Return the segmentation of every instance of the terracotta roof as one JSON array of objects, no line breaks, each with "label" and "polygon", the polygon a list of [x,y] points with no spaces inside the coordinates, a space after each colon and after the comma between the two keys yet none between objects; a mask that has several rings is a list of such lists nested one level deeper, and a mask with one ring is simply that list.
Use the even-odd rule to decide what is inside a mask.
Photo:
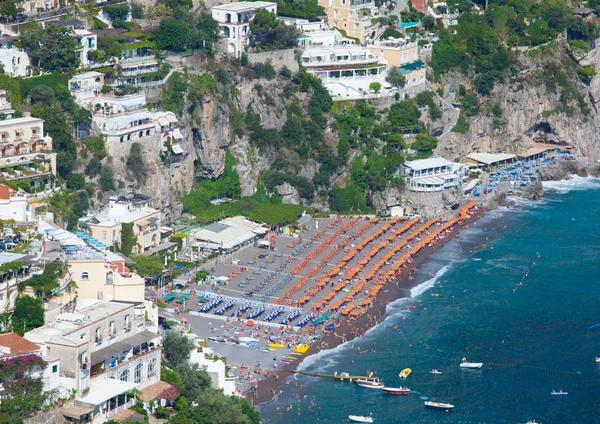
[{"label": "terracotta roof", "polygon": [[10,348],[10,353],[0,354],[0,358],[38,351],[40,348],[38,345],[32,342],[13,332],[0,335],[0,346]]},{"label": "terracotta roof", "polygon": [[139,398],[144,401],[148,401],[157,397],[161,393],[172,386],[171,384],[162,381],[158,381],[158,382],[142,390],[138,395]]}]

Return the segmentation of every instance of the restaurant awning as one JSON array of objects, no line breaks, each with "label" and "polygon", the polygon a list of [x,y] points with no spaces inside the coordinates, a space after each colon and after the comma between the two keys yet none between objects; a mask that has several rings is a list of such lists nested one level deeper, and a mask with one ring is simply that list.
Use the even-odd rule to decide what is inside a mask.
[{"label": "restaurant awning", "polygon": [[175,115],[176,114],[167,114],[167,116],[166,116],[169,122],[174,123],[176,123],[178,121]]},{"label": "restaurant awning", "polygon": [[166,117],[160,116],[162,117],[158,117],[157,120],[158,124],[162,127],[164,126],[168,126],[170,125],[169,121]]},{"label": "restaurant awning", "polygon": [[79,420],[80,420],[82,416],[90,413],[94,411],[94,408],[90,407],[78,406],[71,406],[73,407],[65,408],[60,410],[63,416],[74,419]]},{"label": "restaurant awning", "polygon": [[183,136],[180,130],[181,129],[175,128],[177,129],[174,129],[172,136],[175,140],[182,140],[183,138]]},{"label": "restaurant awning", "polygon": [[114,379],[107,379],[91,386],[89,394],[79,400],[84,403],[91,405],[100,405],[112,398],[137,388],[138,384]]},{"label": "restaurant awning", "polygon": [[120,342],[115,343],[105,348],[91,353],[91,364],[94,365],[104,361],[117,354],[128,350],[158,337],[157,334],[145,329],[144,331],[128,338]]},{"label": "restaurant awning", "polygon": [[180,144],[173,144],[171,147],[172,150],[174,154],[183,154],[184,152],[184,151]]}]

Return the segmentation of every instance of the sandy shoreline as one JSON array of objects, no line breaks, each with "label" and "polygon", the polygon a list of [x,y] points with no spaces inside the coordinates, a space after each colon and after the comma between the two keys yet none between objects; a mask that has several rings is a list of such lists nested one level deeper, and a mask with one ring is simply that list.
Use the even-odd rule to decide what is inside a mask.
[{"label": "sandy shoreline", "polygon": [[[322,332],[321,342],[313,344],[306,355],[293,362],[280,367],[268,377],[258,381],[255,392],[250,390],[244,393],[250,402],[256,405],[273,400],[274,394],[286,389],[286,380],[305,358],[312,356],[323,350],[330,350],[343,343],[342,336],[347,341],[360,337],[370,329],[380,323],[380,319],[385,315],[388,304],[399,299],[408,297],[411,289],[419,284],[418,280],[405,275],[395,280],[386,283],[369,309],[369,313],[350,320],[346,319],[331,332]],[[439,249],[450,241],[454,241],[457,234],[480,218],[485,211],[479,208],[466,220],[455,225],[452,232],[437,242],[434,246],[423,248],[414,259],[409,267],[417,269],[416,275],[421,264],[427,261],[431,253]],[[325,347],[321,348],[322,343]]]}]

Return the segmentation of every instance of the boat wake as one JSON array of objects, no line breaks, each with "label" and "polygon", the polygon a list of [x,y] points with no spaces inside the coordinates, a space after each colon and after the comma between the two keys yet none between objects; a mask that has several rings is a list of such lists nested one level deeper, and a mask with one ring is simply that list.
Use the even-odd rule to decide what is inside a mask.
[{"label": "boat wake", "polygon": [[323,372],[338,364],[339,360],[343,358],[343,352],[349,348],[353,340],[350,340],[331,349],[326,350],[322,350],[313,355],[309,356],[302,360],[298,367],[299,370],[305,370],[310,369],[310,371],[319,372]]}]

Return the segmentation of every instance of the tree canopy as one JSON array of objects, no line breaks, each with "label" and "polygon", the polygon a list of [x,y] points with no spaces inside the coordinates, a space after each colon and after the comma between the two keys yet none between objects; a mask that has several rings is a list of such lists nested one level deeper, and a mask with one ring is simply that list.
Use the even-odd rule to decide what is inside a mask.
[{"label": "tree canopy", "polygon": [[13,331],[22,336],[27,332],[40,326],[44,325],[44,308],[42,298],[36,298],[26,295],[19,295],[16,300],[14,312],[12,318],[11,324]]},{"label": "tree canopy", "polygon": [[264,9],[257,9],[255,13],[254,18],[249,24],[251,32],[255,34],[260,34],[269,33],[275,31],[279,24],[279,22],[275,14]]},{"label": "tree canopy", "polygon": [[59,25],[49,24],[45,29],[32,20],[21,26],[20,33],[20,44],[27,52],[33,64],[38,67],[46,71],[69,71],[77,67],[79,60],[76,53],[77,43],[71,36],[68,28]]},{"label": "tree canopy", "polygon": [[151,256],[144,256],[140,255],[133,258],[135,262],[135,269],[138,274],[143,277],[150,276],[156,276],[161,274],[164,269],[162,259],[158,256],[153,255]]}]

